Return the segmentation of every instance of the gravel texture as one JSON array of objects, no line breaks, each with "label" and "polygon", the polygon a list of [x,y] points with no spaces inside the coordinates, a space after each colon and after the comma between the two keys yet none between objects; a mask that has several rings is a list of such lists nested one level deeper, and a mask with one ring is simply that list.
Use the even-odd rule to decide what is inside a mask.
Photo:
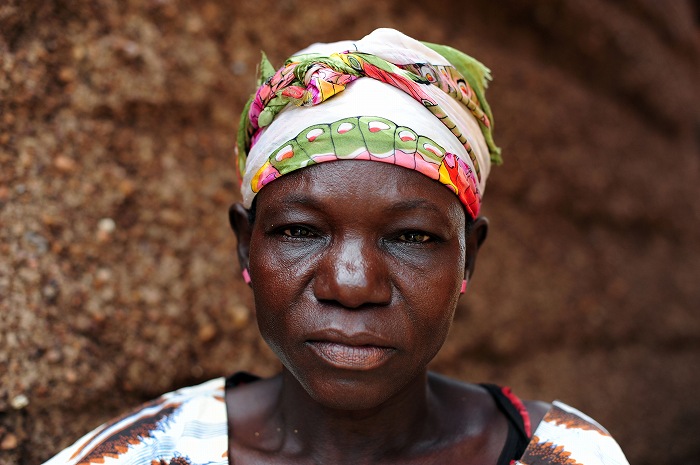
[{"label": "gravel texture", "polygon": [[410,2],[357,0],[319,9],[318,2],[276,1],[79,0],[75,1],[3,0],[0,9],[0,464],[40,463],[109,417],[163,392],[244,369],[268,376],[279,366],[257,335],[249,292],[239,277],[234,240],[227,223],[227,207],[238,198],[232,154],[239,111],[253,85],[253,73],[263,48],[274,64],[310,42],[357,38],[380,26],[396,27],[419,39],[449,44],[472,53],[490,66],[495,78],[489,92],[505,163],[493,171],[483,211],[491,220],[491,232],[447,344],[434,363],[436,369],[466,380],[506,383],[525,398],[559,399],[581,408],[609,428],[635,465],[666,463],[700,464],[700,403],[693,390],[700,382],[700,285],[700,204],[697,200],[700,181],[700,41],[697,2],[641,0],[469,1]]}]

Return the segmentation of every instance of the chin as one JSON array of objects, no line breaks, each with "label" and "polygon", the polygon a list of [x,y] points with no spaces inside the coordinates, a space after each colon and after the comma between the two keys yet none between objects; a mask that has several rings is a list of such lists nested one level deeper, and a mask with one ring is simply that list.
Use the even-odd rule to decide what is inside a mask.
[{"label": "chin", "polygon": [[390,375],[379,371],[373,372],[361,372],[345,371],[326,373],[322,376],[304,377],[295,377],[312,400],[326,408],[347,411],[365,411],[374,409],[381,406],[395,397],[403,394],[413,378]]},{"label": "chin", "polygon": [[371,410],[378,407],[387,401],[390,396],[390,391],[383,386],[374,388],[362,382],[339,380],[327,380],[319,386],[302,384],[309,396],[315,401],[326,408],[338,410],[355,411]]}]

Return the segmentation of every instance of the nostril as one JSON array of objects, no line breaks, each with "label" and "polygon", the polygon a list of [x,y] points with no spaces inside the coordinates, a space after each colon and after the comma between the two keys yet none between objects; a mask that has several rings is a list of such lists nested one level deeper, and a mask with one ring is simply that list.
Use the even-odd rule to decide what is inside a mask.
[{"label": "nostril", "polygon": [[335,266],[332,271],[318,273],[315,278],[313,288],[316,299],[320,302],[355,309],[370,306],[385,305],[391,301],[391,284],[387,277],[352,268]]}]

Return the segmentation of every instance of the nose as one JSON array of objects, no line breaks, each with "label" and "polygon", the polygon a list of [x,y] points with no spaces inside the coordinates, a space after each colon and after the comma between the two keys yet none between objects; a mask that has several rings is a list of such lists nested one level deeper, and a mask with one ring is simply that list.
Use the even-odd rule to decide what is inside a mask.
[{"label": "nose", "polygon": [[390,303],[392,290],[391,282],[387,267],[381,251],[377,246],[369,241],[358,238],[349,238],[336,241],[322,258],[316,273],[313,287],[316,298],[320,301],[329,302],[333,301],[345,307],[355,309],[363,306],[384,305]]}]

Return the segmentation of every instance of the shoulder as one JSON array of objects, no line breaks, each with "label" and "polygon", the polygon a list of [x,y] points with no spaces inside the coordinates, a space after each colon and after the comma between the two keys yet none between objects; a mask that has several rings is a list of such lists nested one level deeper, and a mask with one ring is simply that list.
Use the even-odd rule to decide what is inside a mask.
[{"label": "shoulder", "polygon": [[[460,412],[468,414],[472,418],[482,416],[503,417],[504,413],[510,418],[521,419],[525,423],[532,423],[533,428],[541,421],[551,406],[547,403],[538,401],[523,401],[507,387],[489,383],[472,384],[430,372],[429,377],[429,382],[433,390],[450,405],[460,407]],[[530,430],[526,426],[524,430]]]},{"label": "shoulder", "polygon": [[122,416],[100,426],[48,461],[45,465],[86,465],[94,463],[107,464],[117,463],[150,464],[154,461],[166,464],[211,463],[227,464],[227,423],[224,399],[224,378],[218,378],[196,386],[184,388],[166,394]]},{"label": "shoulder", "polygon": [[[507,388],[490,384],[478,385],[470,385],[442,378],[445,387],[453,393],[453,398],[460,395],[482,405],[488,404],[487,398],[491,397],[506,415],[517,423],[522,418],[523,437],[526,441],[521,444],[525,451],[520,460],[512,463],[516,465],[552,465],[564,463],[574,465],[629,465],[620,447],[607,430],[592,418],[576,409],[558,401],[550,403],[539,401],[522,401]],[[472,395],[464,396],[465,392]]]},{"label": "shoulder", "polygon": [[[590,417],[576,409],[556,400],[550,406],[535,431],[531,441],[522,457],[516,464],[525,465],[534,463],[543,464],[571,463],[573,465],[629,465],[619,446],[606,429]],[[534,403],[534,408],[538,411],[547,404],[541,403]]]},{"label": "shoulder", "polygon": [[536,429],[542,421],[548,412],[552,407],[551,403],[535,400],[524,400],[523,403],[527,410],[530,419],[532,430]]}]

